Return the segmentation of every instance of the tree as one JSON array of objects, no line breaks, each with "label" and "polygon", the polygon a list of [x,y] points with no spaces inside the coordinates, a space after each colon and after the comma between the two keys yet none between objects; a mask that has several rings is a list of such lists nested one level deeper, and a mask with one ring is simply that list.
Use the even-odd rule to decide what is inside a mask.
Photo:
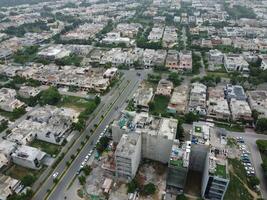
[{"label": "tree", "polygon": [[156,189],[156,187],[153,183],[149,183],[145,185],[142,191],[142,194],[148,196],[146,195],[151,195],[155,193]]},{"label": "tree", "polygon": [[78,177],[79,182],[82,186],[83,185],[86,183],[86,177],[82,175]]},{"label": "tree", "polygon": [[86,165],[83,169],[83,171],[86,176],[90,175],[90,174],[92,170],[92,168],[90,166]]},{"label": "tree", "polygon": [[61,100],[61,96],[58,90],[54,87],[50,87],[50,88],[46,90],[41,93],[41,96],[39,101],[40,105],[44,105],[48,104],[51,105],[55,105]]},{"label": "tree", "polygon": [[168,79],[169,80],[176,86],[179,86],[181,83],[181,79],[178,74],[179,73],[173,72],[169,74]]},{"label": "tree", "polygon": [[187,200],[187,197],[183,194],[179,194],[181,195],[177,195],[176,200]]},{"label": "tree", "polygon": [[263,133],[267,133],[267,118],[261,118],[257,120],[256,125],[256,131],[262,132]]},{"label": "tree", "polygon": [[199,115],[192,112],[188,112],[190,113],[185,114],[185,122],[191,124],[195,121],[198,121],[199,119]]},{"label": "tree", "polygon": [[184,137],[184,130],[182,126],[182,123],[179,121],[177,125],[176,135],[176,139],[182,140]]},{"label": "tree", "polygon": [[36,178],[35,176],[31,175],[28,175],[24,176],[21,180],[22,185],[26,186],[24,187],[30,186],[35,182]]},{"label": "tree", "polygon": [[257,140],[256,143],[258,147],[258,149],[262,152],[263,152],[267,151],[267,140]]},{"label": "tree", "polygon": [[260,183],[259,179],[255,176],[252,176],[248,177],[248,184],[251,188],[255,188],[256,186],[260,184]]},{"label": "tree", "polygon": [[127,192],[130,193],[134,193],[138,187],[137,181],[135,179],[131,179],[133,180],[127,184]]},{"label": "tree", "polygon": [[101,102],[101,98],[98,96],[96,96],[94,100],[97,105]]}]

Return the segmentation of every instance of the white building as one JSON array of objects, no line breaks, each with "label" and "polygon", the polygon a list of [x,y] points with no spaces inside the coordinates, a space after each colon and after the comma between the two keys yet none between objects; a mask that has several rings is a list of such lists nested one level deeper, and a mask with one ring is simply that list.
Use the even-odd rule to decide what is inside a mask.
[{"label": "white building", "polygon": [[227,72],[236,71],[241,72],[243,74],[248,74],[249,72],[249,66],[248,62],[244,59],[242,55],[236,54],[225,54],[224,57],[224,66]]},{"label": "white building", "polygon": [[253,91],[249,91],[247,92],[248,98],[248,102],[252,111],[254,110],[258,112],[259,113],[259,117],[267,117],[267,91],[263,90],[255,90]]},{"label": "white building", "polygon": [[115,153],[116,171],[116,176],[120,178],[123,178],[127,180],[130,180],[134,178],[139,166],[139,164],[141,160],[141,138],[140,134],[136,133],[129,133],[127,134],[123,134],[118,145],[117,146]]},{"label": "white building", "polygon": [[0,91],[0,109],[10,112],[12,112],[14,109],[23,107],[24,105],[25,104],[17,99],[16,98],[16,94],[17,96],[16,90],[8,88],[1,88]]},{"label": "white building", "polygon": [[0,174],[0,199],[3,200],[7,200],[8,198],[9,197],[14,193],[19,186],[20,185],[20,181],[16,179],[10,177],[3,174]]},{"label": "white building", "polygon": [[192,84],[190,94],[188,107],[188,111],[190,112],[194,112],[198,113],[202,115],[206,115],[206,103],[207,97],[206,98],[207,88],[204,84],[198,83],[197,82]]},{"label": "white building", "polygon": [[252,113],[248,103],[245,101],[233,99],[231,99],[230,104],[230,108],[232,115],[232,119],[236,121],[239,120],[251,121],[252,119]]},{"label": "white building", "polygon": [[11,158],[12,156],[12,160],[15,164],[20,165],[27,168],[36,169],[40,169],[42,165],[43,160],[46,155],[47,154],[43,152],[38,149],[31,147],[21,145],[23,146],[19,146],[13,154],[12,152]]}]

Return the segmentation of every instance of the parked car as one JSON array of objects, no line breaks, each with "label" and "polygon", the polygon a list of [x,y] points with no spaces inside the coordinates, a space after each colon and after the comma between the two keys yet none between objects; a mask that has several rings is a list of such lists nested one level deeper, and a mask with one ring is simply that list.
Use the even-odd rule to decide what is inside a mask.
[{"label": "parked car", "polygon": [[56,179],[58,177],[59,173],[57,172],[56,172],[52,175],[53,179]]}]

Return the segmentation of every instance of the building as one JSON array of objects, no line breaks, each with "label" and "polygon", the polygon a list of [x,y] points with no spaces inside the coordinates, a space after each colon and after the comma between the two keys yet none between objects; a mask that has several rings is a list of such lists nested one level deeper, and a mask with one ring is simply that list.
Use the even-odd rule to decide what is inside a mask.
[{"label": "building", "polygon": [[133,112],[125,112],[119,119],[113,122],[112,127],[112,137],[114,142],[119,142],[123,134],[137,133],[141,135],[142,147],[142,158],[146,158],[164,163],[168,163],[169,159],[170,152],[172,147],[173,141],[176,135],[177,123],[178,123],[176,119],[163,118],[152,116],[147,113],[143,112],[139,113]]},{"label": "building", "polygon": [[0,109],[10,112],[11,112],[15,109],[20,108],[24,106],[24,103],[16,99],[16,94],[17,96],[16,90],[8,88],[1,88],[0,91]]},{"label": "building", "polygon": [[0,174],[0,199],[3,200],[7,200],[8,198],[9,197],[15,192],[20,185],[20,181],[16,179],[10,177],[3,174]]},{"label": "building", "polygon": [[172,26],[166,26],[164,32],[162,40],[163,47],[172,48],[177,42],[177,37],[176,28]]},{"label": "building", "polygon": [[231,115],[228,104],[227,100],[226,100],[224,95],[224,91],[223,87],[218,87],[214,88],[209,88],[208,90],[208,94],[209,98],[207,102],[207,116],[210,117],[217,119],[228,120],[230,119]]},{"label": "building", "polygon": [[191,143],[192,142],[188,141],[184,143],[181,143],[177,140],[175,140],[172,147],[170,155],[170,157],[168,165],[168,170],[166,184],[166,199],[171,199],[179,194],[183,193],[185,187],[189,165],[190,154],[191,150]]},{"label": "building", "polygon": [[227,84],[224,90],[225,96],[228,101],[230,101],[232,99],[240,100],[242,101],[246,101],[247,99],[247,97],[244,90],[242,86],[238,85],[235,85]]},{"label": "building", "polygon": [[141,135],[137,133],[129,133],[127,134],[123,134],[118,145],[117,146],[115,153],[116,171],[116,176],[123,179],[130,180],[134,178],[139,166],[139,164],[141,160]]},{"label": "building", "polygon": [[21,96],[23,98],[27,98],[36,97],[41,91],[41,89],[39,88],[28,86],[21,86],[18,92],[19,96]]},{"label": "building", "polygon": [[44,49],[43,48],[40,52],[39,51],[37,55],[42,58],[44,59],[53,60],[61,59],[70,55],[71,51],[66,49],[65,49],[63,45],[53,45],[48,47]]},{"label": "building", "polygon": [[43,152],[38,149],[29,146],[25,146],[21,145],[23,146],[18,146],[18,147],[14,153],[12,153],[11,157],[14,164],[20,165],[27,168],[36,169],[40,169],[42,166],[43,160],[46,155],[47,154]]},{"label": "building", "polygon": [[251,121],[253,120],[252,116],[252,112],[247,101],[239,100],[235,99],[231,99],[230,104],[230,108],[232,116],[232,119],[235,121],[242,120],[247,121]]},{"label": "building", "polygon": [[169,96],[170,98],[173,88],[173,84],[172,82],[165,79],[161,79],[158,84],[155,94],[158,95]]},{"label": "building", "polygon": [[192,52],[190,51],[181,51],[179,54],[179,61],[180,61],[179,65],[179,69],[182,70],[187,70],[191,71],[192,69]]},{"label": "building", "polygon": [[125,43],[123,44],[128,45],[130,44],[130,39],[126,37],[122,37],[121,38],[120,33],[116,32],[111,32],[106,34],[108,35],[104,38],[102,40],[103,43],[114,44],[112,43],[117,44]]},{"label": "building", "polygon": [[206,95],[207,91],[207,87],[203,84],[199,83],[196,82],[191,85],[190,97],[189,98],[188,111],[190,112],[194,112],[198,113],[202,115],[206,115],[207,111],[206,110],[206,102],[207,98]]},{"label": "building", "polygon": [[208,59],[209,57],[209,62],[212,62],[214,64],[223,64],[223,62],[224,54],[218,50],[216,49],[212,50],[209,50]]},{"label": "building", "polygon": [[236,71],[240,72],[245,75],[248,75],[249,73],[249,66],[248,62],[244,59],[242,55],[236,54],[225,54],[224,57],[224,66],[227,72]]},{"label": "building", "polygon": [[179,65],[178,52],[174,50],[169,50],[166,58],[165,67],[169,69],[169,70],[173,70],[178,71],[179,69]]},{"label": "building", "polygon": [[151,31],[148,36],[148,40],[152,41],[153,42],[159,42],[162,38],[163,36],[164,28],[160,27],[153,27]]},{"label": "building", "polygon": [[263,70],[266,70],[267,68],[267,56],[263,58],[261,64],[260,68]]},{"label": "building", "polygon": [[189,89],[187,85],[181,85],[183,86],[179,86],[175,88],[174,89],[174,90],[169,103],[168,106],[168,112],[172,113],[176,113],[183,114],[186,112],[187,103],[188,101],[188,97]]},{"label": "building", "polygon": [[133,99],[135,108],[139,111],[149,112],[149,104],[153,97],[153,88],[149,87],[148,88],[145,84],[141,84],[138,88],[135,94]]},{"label": "building", "polygon": [[7,140],[2,140],[0,144],[0,169],[3,169],[10,164],[11,159],[11,155],[15,150],[17,145],[13,142],[11,142]]},{"label": "building", "polygon": [[252,111],[254,110],[258,112],[259,113],[259,117],[267,117],[267,91],[263,90],[255,90],[253,91],[248,91],[247,94],[248,98],[248,102]]}]

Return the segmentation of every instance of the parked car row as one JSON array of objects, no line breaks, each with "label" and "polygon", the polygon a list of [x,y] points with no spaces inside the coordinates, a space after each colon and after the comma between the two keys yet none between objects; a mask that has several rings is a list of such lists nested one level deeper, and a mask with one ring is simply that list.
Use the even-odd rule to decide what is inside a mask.
[{"label": "parked car row", "polygon": [[248,150],[246,145],[242,137],[237,137],[237,141],[239,145],[239,149],[241,153],[240,160],[241,160],[243,164],[245,169],[248,176],[255,176],[255,169],[252,164],[251,162],[251,158],[249,150]]}]

